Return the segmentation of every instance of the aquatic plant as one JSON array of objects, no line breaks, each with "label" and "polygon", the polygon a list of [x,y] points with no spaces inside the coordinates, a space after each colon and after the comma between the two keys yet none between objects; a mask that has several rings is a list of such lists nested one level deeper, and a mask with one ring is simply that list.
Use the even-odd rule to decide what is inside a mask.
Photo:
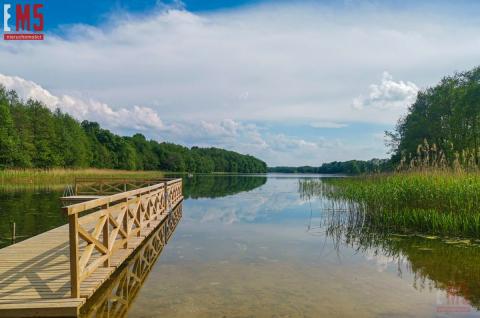
[{"label": "aquatic plant", "polygon": [[10,169],[0,170],[0,189],[5,191],[12,190],[37,189],[47,188],[50,189],[63,189],[65,185],[72,184],[76,177],[126,177],[144,177],[149,178],[158,177],[162,177],[164,173],[157,171],[131,171],[123,170],[101,169],[66,169],[57,168],[53,169]]},{"label": "aquatic plant", "polygon": [[440,170],[429,170],[427,171],[405,172],[389,174],[379,174],[359,177],[339,178],[300,181],[300,193],[322,195],[333,200],[344,201],[351,205],[351,209],[363,214],[366,222],[389,232],[403,233],[408,232],[429,233],[450,236],[459,236],[480,237],[480,174],[476,173],[456,172],[451,172]]},{"label": "aquatic plant", "polygon": [[[411,233],[397,234],[391,232],[399,232],[395,225],[397,221],[393,216],[395,212],[390,211],[377,217],[373,211],[367,212],[367,205],[346,199],[330,199],[323,197],[319,227],[326,236],[332,239],[335,247],[340,251],[340,246],[345,245],[364,255],[380,256],[381,263],[385,265],[385,259],[391,265],[397,268],[397,275],[402,276],[407,272],[413,274],[412,281],[413,287],[420,290],[433,288],[443,290],[448,297],[460,296],[465,298],[471,306],[480,309],[480,264],[477,260],[480,256],[480,238],[457,238],[432,235],[418,234],[419,230],[415,228],[419,223],[414,224],[410,227],[402,227],[405,231]],[[319,187],[325,187],[318,181],[309,180],[300,182],[300,189],[302,194],[307,200],[319,192]],[[408,220],[409,216],[403,215],[397,219],[403,218]],[[323,180],[328,183],[337,179]],[[383,219],[384,223],[374,222]],[[348,182],[347,178],[339,182]],[[440,211],[435,214],[441,215]]]}]

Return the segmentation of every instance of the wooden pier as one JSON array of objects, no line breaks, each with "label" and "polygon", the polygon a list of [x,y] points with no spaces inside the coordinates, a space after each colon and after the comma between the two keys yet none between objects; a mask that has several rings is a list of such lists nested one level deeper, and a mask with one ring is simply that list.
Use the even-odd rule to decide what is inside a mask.
[{"label": "wooden pier", "polygon": [[[0,250],[0,317],[77,317],[86,303],[90,304],[88,310],[84,310],[88,317],[99,308],[105,309],[105,305],[99,307],[92,303],[98,296],[99,290],[108,290],[112,275],[129,267],[125,261],[135,259],[140,252],[142,261],[155,260],[166,243],[181,216],[182,186],[181,179],[164,181],[158,180],[143,187],[109,195],[88,193],[96,198],[64,207],[63,211],[68,217],[68,224],[54,229]],[[153,264],[149,262],[148,266],[141,266],[129,272],[141,277],[142,273],[138,273],[138,268],[143,272]]]}]

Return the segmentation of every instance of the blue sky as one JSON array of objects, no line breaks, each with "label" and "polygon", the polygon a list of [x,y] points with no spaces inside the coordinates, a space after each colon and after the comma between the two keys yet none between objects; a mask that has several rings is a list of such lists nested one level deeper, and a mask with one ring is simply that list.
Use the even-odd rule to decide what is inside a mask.
[{"label": "blue sky", "polygon": [[17,90],[22,97],[39,99],[52,109],[59,108],[80,120],[93,120],[119,134],[140,132],[153,139],[180,143],[185,145],[218,146],[258,156],[271,165],[315,165],[334,160],[365,159],[388,156],[383,139],[384,130],[391,130],[413,101],[418,91],[436,83],[445,75],[476,66],[480,55],[479,21],[475,14],[480,6],[476,1],[358,1],[236,1],[232,0],[214,1],[71,1],[45,0],[45,41],[0,41],[0,82],[8,88]]},{"label": "blue sky", "polygon": [[82,23],[92,25],[100,25],[108,19],[112,13],[119,11],[123,11],[135,14],[149,14],[153,10],[163,5],[170,6],[182,6],[187,10],[193,12],[205,12],[210,11],[234,9],[243,6],[252,5],[262,2],[257,0],[228,0],[208,1],[202,0],[172,1],[144,0],[127,1],[125,0],[109,0],[95,1],[91,0],[77,1],[51,0],[44,1],[40,1],[45,3],[48,16],[46,23],[46,28],[52,30],[66,25]]},{"label": "blue sky", "polygon": [[[172,0],[166,0],[162,1],[158,0],[105,0],[99,1],[93,0],[75,1],[53,0],[38,0],[45,3],[48,11],[48,18],[46,22],[47,28],[53,29],[59,26],[78,23],[82,23],[92,25],[98,25],[104,23],[106,17],[110,16],[112,12],[120,11],[124,11],[136,14],[142,14],[149,13],[156,8],[163,5],[168,6],[180,6],[191,12],[199,13],[226,10],[234,10],[242,7],[251,6],[268,3],[291,3],[295,4],[310,3],[321,4],[333,8],[341,9],[350,7],[358,3],[368,3],[380,7],[386,7],[397,10],[415,10],[419,8],[428,8],[443,7],[444,10],[462,12],[464,8],[469,8],[472,15],[476,14],[474,9],[479,7],[478,1],[466,0],[451,1],[441,0],[420,1],[408,0],[359,1],[319,0],[314,1],[292,0],[203,0],[184,0],[180,1]],[[21,0],[14,3],[30,2]]]}]

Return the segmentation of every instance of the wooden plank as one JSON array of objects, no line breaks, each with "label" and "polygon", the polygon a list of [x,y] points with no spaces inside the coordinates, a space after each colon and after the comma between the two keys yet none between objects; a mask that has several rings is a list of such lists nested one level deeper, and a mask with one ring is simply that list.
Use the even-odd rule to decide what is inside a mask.
[{"label": "wooden plank", "polygon": [[0,305],[0,317],[9,317],[13,318],[20,317],[77,317],[79,314],[79,310],[82,304],[78,302],[64,303],[41,303],[29,302],[28,305],[22,304],[24,306],[19,306],[18,304]]},{"label": "wooden plank", "polygon": [[[171,236],[176,221],[173,222],[173,229],[168,216],[176,218],[175,214],[171,214],[173,205],[166,212],[165,207],[157,207],[168,191],[164,184],[146,187],[129,192],[122,204],[111,198],[104,202],[113,202],[112,206],[104,208],[94,216],[90,214],[81,218],[77,213],[69,215],[69,224],[59,227],[0,250],[0,317],[19,317],[42,316],[60,317],[77,316],[80,308],[110,277],[141,245],[160,253],[156,243],[143,244],[146,238],[150,239],[155,230],[164,225],[169,227],[167,234]],[[82,273],[79,266],[80,255],[79,250],[86,251],[90,254],[90,261]],[[152,262],[150,253],[141,258],[146,262]],[[116,231],[115,235],[107,227],[111,225]],[[157,233],[158,237],[163,241],[165,236]],[[79,236],[87,241],[79,243]],[[89,252],[92,246],[99,247]],[[102,242],[98,239],[103,233]],[[175,201],[179,200],[177,193]],[[114,194],[115,198],[122,197]],[[81,281],[82,274],[85,279]],[[123,205],[123,210],[118,210]],[[139,195],[135,197],[132,193]]]}]

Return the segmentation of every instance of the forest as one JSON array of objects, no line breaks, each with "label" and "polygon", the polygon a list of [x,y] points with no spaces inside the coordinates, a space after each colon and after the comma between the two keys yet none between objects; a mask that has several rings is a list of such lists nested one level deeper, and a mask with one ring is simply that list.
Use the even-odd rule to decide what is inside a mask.
[{"label": "forest", "polygon": [[418,92],[416,101],[409,106],[407,114],[399,119],[394,130],[385,132],[386,144],[389,148],[391,155],[390,159],[355,160],[325,163],[318,167],[270,167],[268,172],[301,173],[332,173],[355,174],[404,170],[426,167],[471,170],[478,170],[480,163],[480,66],[471,70],[444,77],[438,84]]},{"label": "forest", "polygon": [[58,110],[53,112],[40,102],[32,100],[24,101],[20,99],[15,91],[7,91],[4,87],[0,87],[0,168],[37,168],[42,169],[59,168],[97,168],[135,170],[157,170],[179,172],[201,172],[262,173],[267,171],[266,163],[252,156],[217,148],[204,148],[194,147],[190,148],[172,143],[149,140],[141,134],[130,136],[120,136],[100,127],[99,123],[86,121],[79,122],[71,116]]},{"label": "forest", "polygon": [[408,167],[424,165],[423,166],[462,168],[477,168],[479,164],[480,150],[480,66],[468,71],[455,73],[454,75],[444,77],[436,86],[428,88],[418,93],[416,101],[409,107],[408,114],[399,120],[394,131],[386,133],[389,145],[393,155],[391,159],[395,166],[404,165]]},{"label": "forest", "polygon": [[385,159],[372,159],[367,161],[359,160],[337,161],[325,163],[318,167],[308,166],[293,167],[289,166],[269,167],[267,172],[280,173],[309,173],[332,174],[352,174],[352,175],[365,173],[382,172],[391,170],[390,160]]},{"label": "forest", "polygon": [[[180,172],[228,172],[251,173],[267,172],[267,166],[264,162],[252,156],[216,148],[185,147],[171,143],[148,140],[140,133],[125,138],[100,127],[98,123],[85,121],[80,123],[69,115],[58,110],[53,112],[39,102],[31,100],[25,101],[20,100],[14,91],[7,91],[4,87],[0,87],[0,168],[37,168],[46,169],[55,167],[74,168],[84,168],[88,167],[133,170],[156,170]],[[410,106],[406,115],[399,120],[394,130],[386,132],[387,143],[392,154],[391,159],[354,160],[325,163],[316,167],[309,166],[295,167],[269,167],[268,172],[299,173],[332,173],[355,174],[391,171],[398,167],[409,168],[419,166],[477,168],[480,163],[480,66],[471,70],[444,77],[438,85],[420,91],[415,102]]]}]

